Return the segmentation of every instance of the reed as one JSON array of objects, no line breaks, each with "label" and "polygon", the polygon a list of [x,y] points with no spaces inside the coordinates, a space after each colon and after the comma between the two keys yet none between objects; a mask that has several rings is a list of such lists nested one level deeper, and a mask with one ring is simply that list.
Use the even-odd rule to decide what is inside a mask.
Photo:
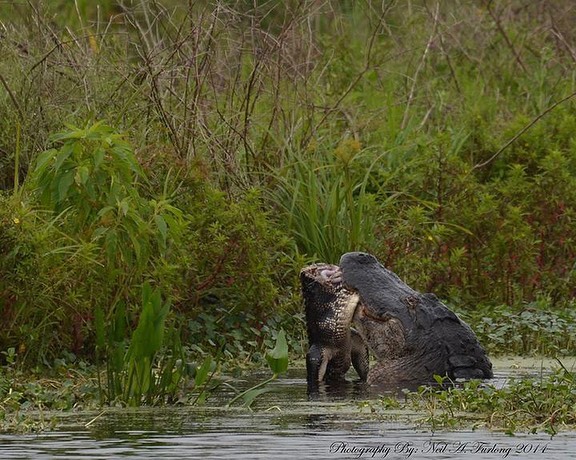
[{"label": "reed", "polygon": [[352,162],[361,163],[362,153],[357,142],[344,142],[333,151],[309,156],[295,151],[291,155],[292,161],[274,176],[277,182],[276,186],[273,190],[272,198],[280,207],[288,228],[294,236],[299,250],[308,256],[332,263],[336,263],[344,252],[355,250],[369,250],[373,247],[376,212],[374,197],[367,189],[371,178],[369,169],[360,175]]}]

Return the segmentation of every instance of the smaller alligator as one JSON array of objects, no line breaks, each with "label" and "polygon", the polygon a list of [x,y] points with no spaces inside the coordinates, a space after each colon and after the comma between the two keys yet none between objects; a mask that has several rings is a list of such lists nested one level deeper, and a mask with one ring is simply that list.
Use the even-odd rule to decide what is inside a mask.
[{"label": "smaller alligator", "polygon": [[345,375],[352,364],[361,380],[366,380],[369,369],[369,359],[368,348],[359,334],[350,327],[359,299],[358,294],[343,287],[340,269],[337,265],[323,264],[314,264],[301,269],[300,277],[305,307],[306,319],[309,344],[309,350],[306,357],[307,379],[309,391],[317,388],[319,382],[333,383],[345,381]]}]

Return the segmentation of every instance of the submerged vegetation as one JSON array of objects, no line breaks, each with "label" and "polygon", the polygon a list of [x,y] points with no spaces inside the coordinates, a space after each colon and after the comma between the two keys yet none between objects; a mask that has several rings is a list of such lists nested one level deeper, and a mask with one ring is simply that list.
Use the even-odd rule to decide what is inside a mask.
[{"label": "submerged vegetation", "polygon": [[226,1],[138,0],[131,1],[5,2],[0,12],[0,292],[0,405],[3,415],[17,399],[19,372],[57,375],[60,361],[85,364],[92,385],[87,393],[103,404],[159,404],[176,400],[187,384],[203,392],[217,373],[266,362],[281,337],[294,355],[302,355],[306,342],[296,274],[305,263],[318,260],[333,262],[350,249],[370,251],[419,291],[435,291],[471,325],[490,354],[575,355],[576,233],[576,57],[575,8],[570,1],[449,3],[418,1]]}]

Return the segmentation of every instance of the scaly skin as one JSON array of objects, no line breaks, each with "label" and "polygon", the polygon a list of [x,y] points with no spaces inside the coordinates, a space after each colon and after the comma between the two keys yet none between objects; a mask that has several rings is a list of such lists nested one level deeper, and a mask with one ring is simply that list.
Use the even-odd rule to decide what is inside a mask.
[{"label": "scaly skin", "polygon": [[329,383],[345,380],[344,376],[352,364],[363,381],[367,378],[368,370],[368,349],[362,339],[357,332],[351,330],[352,319],[358,303],[358,295],[343,286],[339,266],[327,264],[313,264],[301,270],[300,277],[305,308],[309,346],[309,350],[306,357],[307,369],[307,380],[309,389],[315,389],[319,382],[325,381]]},{"label": "scaly skin", "polygon": [[473,378],[486,379],[493,377],[492,365],[472,330],[450,310],[433,294],[422,294],[412,289],[393,273],[380,264],[374,256],[365,253],[353,252],[341,256],[340,265],[345,292],[349,295],[358,294],[360,298],[354,317],[354,324],[379,362],[370,372],[368,378],[369,383],[387,385],[416,385],[434,382],[434,375],[446,376],[454,380],[460,378],[469,379]]}]

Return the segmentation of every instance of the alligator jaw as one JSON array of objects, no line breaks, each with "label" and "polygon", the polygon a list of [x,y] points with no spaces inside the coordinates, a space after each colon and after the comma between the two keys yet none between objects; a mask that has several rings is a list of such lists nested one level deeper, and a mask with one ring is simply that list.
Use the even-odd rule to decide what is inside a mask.
[{"label": "alligator jaw", "polygon": [[358,303],[354,315],[354,319],[357,320],[360,318],[364,317],[376,322],[385,323],[392,319],[392,316],[388,315],[382,316],[377,316],[372,312],[362,303],[360,301],[359,295],[356,293],[358,297]]},{"label": "alligator jaw", "polygon": [[409,382],[420,384],[434,382],[434,375],[447,376],[452,379],[461,378],[493,378],[492,364],[471,328],[433,294],[417,292],[405,283],[395,274],[386,268],[371,254],[356,252],[343,254],[340,261],[344,289],[359,293],[360,301],[354,316],[354,325],[375,355],[378,365],[369,372],[368,383],[398,383]]}]

